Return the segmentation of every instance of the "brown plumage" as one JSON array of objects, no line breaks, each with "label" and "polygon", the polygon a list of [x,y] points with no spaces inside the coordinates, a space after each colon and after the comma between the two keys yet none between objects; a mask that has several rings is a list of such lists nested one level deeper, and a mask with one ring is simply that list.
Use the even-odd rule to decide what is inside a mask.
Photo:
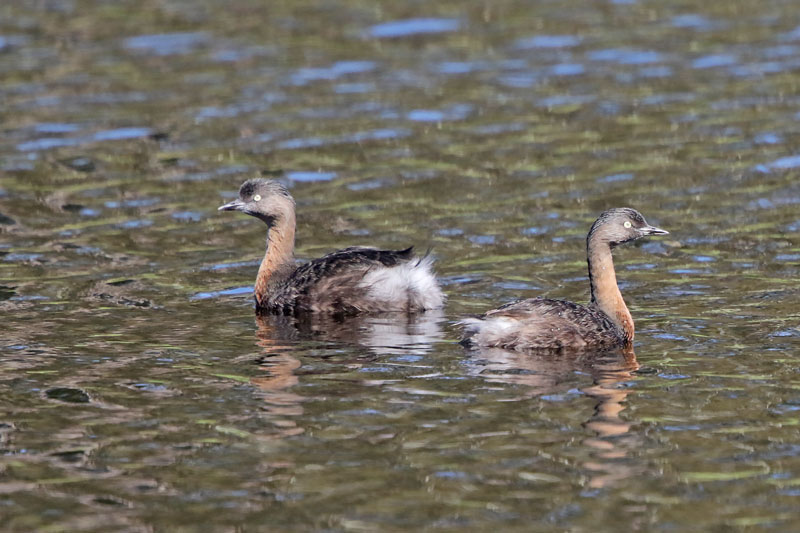
[{"label": "brown plumage", "polygon": [[364,247],[351,247],[334,252],[297,267],[294,258],[295,216],[295,202],[286,188],[278,182],[264,179],[250,179],[242,185],[237,199],[222,206],[218,210],[237,210],[260,219],[268,225],[267,250],[258,271],[254,291],[257,312],[296,314],[307,312],[319,312],[345,315],[402,311],[414,312],[443,307],[444,297],[432,271],[432,259],[427,255],[421,258],[415,257],[411,247],[403,250],[381,250]]},{"label": "brown plumage", "polygon": [[552,351],[631,347],[634,336],[634,323],[617,285],[611,250],[617,245],[649,235],[666,235],[667,231],[648,225],[641,213],[629,208],[616,208],[604,212],[593,224],[587,237],[587,251],[591,292],[591,300],[588,307],[567,301],[544,298],[534,298],[510,303],[488,312],[478,317],[465,319],[461,323],[464,327],[463,342],[471,345],[503,348],[524,351]]}]

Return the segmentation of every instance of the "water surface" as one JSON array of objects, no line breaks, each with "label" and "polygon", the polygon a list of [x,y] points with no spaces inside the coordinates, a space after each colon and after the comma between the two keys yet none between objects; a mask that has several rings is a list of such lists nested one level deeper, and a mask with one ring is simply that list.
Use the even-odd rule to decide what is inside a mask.
[{"label": "water surface", "polygon": [[[800,482],[797,283],[800,242],[799,134],[800,9],[787,2],[662,3],[653,1],[464,3],[183,1],[93,3],[53,0],[0,6],[0,310],[3,328],[0,338],[0,518],[8,531],[279,530],[662,530],[797,529]],[[259,175],[281,179],[298,199],[298,256],[307,259],[350,244],[433,249],[450,301],[443,314],[335,322],[253,317],[250,290],[264,242],[264,226],[242,215],[216,212],[246,178]],[[635,207],[672,235],[617,250],[618,278],[637,324],[635,357],[544,357],[497,351],[466,351],[457,344],[457,318],[518,297],[542,296],[587,300],[584,238],[598,213],[621,204]]]}]

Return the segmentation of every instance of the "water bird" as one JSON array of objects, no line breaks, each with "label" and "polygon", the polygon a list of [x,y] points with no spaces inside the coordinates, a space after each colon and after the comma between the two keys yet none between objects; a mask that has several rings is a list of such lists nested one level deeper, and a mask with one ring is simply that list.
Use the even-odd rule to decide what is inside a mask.
[{"label": "water bird", "polygon": [[433,272],[433,258],[428,254],[418,258],[411,247],[401,250],[383,250],[367,247],[349,247],[297,266],[294,256],[296,221],[296,208],[294,199],[284,185],[274,180],[257,178],[245,181],[240,188],[238,198],[217,208],[221,211],[239,211],[262,220],[267,226],[267,249],[258,271],[254,289],[256,312],[293,315],[309,312],[319,312],[342,316],[366,313],[403,312],[418,312],[442,307],[445,299]]},{"label": "water bird", "polygon": [[460,323],[464,328],[462,343],[466,345],[501,348],[520,351],[553,351],[630,348],[634,338],[634,322],[618,288],[611,250],[618,245],[651,235],[667,235],[668,231],[649,225],[639,211],[629,208],[614,208],[603,212],[592,225],[587,237],[587,252],[591,299],[589,305],[582,305],[567,301],[539,297],[512,302],[478,316],[464,319]]}]

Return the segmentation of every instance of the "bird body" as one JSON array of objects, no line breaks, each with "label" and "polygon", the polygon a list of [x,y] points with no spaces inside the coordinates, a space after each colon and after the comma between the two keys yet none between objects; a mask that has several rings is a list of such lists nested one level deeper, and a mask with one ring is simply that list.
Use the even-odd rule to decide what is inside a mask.
[{"label": "bird body", "polygon": [[259,309],[288,314],[299,312],[325,312],[349,315],[367,313],[418,311],[442,307],[443,297],[435,279],[432,269],[433,262],[430,256],[415,258],[412,248],[398,251],[359,247],[350,247],[329,254],[300,266],[284,278],[273,280],[269,291],[256,300]]},{"label": "bird body", "polygon": [[295,207],[294,200],[284,186],[272,180],[254,179],[245,182],[241,187],[238,199],[221,206],[219,210],[238,210],[262,220],[268,225],[267,250],[259,268],[254,289],[256,311],[260,313],[294,314],[312,312],[346,315],[391,312],[417,312],[443,307],[444,296],[435,278],[432,259],[428,254],[420,258],[413,255],[413,247],[402,250],[382,250],[365,247],[351,247],[328,254],[297,267],[294,259]]},{"label": "bird body", "polygon": [[615,246],[648,235],[665,235],[666,231],[649,225],[638,211],[628,208],[616,208],[603,212],[593,224],[587,237],[587,255],[591,294],[590,305],[582,305],[567,301],[544,298],[534,298],[510,303],[476,317],[466,318],[459,323],[464,327],[462,342],[469,345],[510,349],[521,351],[554,351],[622,348],[632,346],[634,335],[634,322],[618,288],[611,251]]},{"label": "bird body", "polygon": [[461,321],[465,328],[465,336],[473,345],[509,348],[520,351],[540,350],[557,351],[566,349],[611,348],[623,345],[626,340],[624,331],[611,321],[605,313],[593,305],[585,306],[568,301],[544,298],[531,298],[510,303],[488,312],[476,318],[468,318]]}]

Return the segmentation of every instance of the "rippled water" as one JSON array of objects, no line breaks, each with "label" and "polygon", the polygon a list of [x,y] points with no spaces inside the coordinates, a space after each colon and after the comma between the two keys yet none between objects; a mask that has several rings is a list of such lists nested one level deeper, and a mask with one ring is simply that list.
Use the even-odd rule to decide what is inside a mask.
[{"label": "rippled water", "polygon": [[[800,256],[800,98],[800,8],[789,2],[575,2],[313,2],[207,1],[97,2],[52,0],[0,5],[0,388],[0,519],[8,531],[291,530],[660,530],[797,529],[800,492],[800,340],[797,281]],[[443,314],[332,322],[253,318],[250,289],[263,248],[264,228],[257,220],[215,210],[252,175],[274,176],[289,185],[299,204],[298,255],[307,259],[350,244],[433,247],[450,302]],[[617,250],[618,277],[637,324],[636,356],[547,358],[500,351],[467,352],[457,344],[457,318],[518,297],[541,295],[586,301],[585,232],[599,211],[629,204],[672,235]]]}]

